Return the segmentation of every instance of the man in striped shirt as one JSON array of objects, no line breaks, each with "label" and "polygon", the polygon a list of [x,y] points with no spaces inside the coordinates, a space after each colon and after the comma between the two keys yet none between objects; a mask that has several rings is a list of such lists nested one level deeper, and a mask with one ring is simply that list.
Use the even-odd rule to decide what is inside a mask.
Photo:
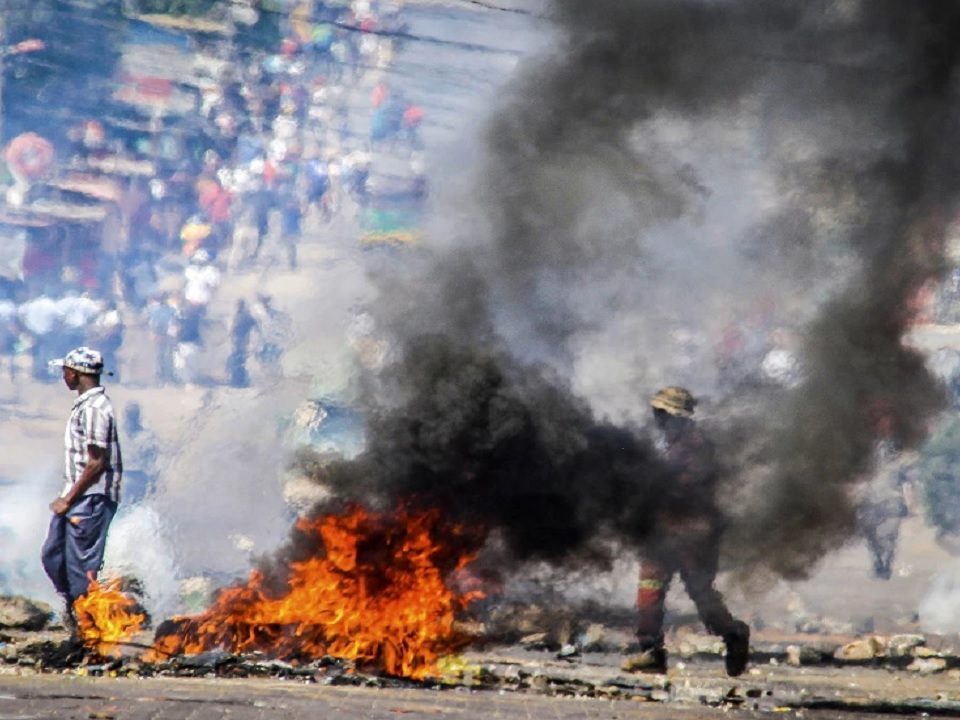
[{"label": "man in striped shirt", "polygon": [[61,367],[63,379],[68,388],[77,392],[65,433],[65,485],[63,491],[50,505],[53,515],[42,553],[43,567],[57,590],[66,600],[65,623],[73,632],[75,626],[72,611],[74,601],[85,593],[102,565],[108,528],[117,508],[122,477],[122,460],[115,415],[111,402],[100,383],[104,363],[99,352],[82,346],[70,352],[62,359],[51,361],[51,366]]}]

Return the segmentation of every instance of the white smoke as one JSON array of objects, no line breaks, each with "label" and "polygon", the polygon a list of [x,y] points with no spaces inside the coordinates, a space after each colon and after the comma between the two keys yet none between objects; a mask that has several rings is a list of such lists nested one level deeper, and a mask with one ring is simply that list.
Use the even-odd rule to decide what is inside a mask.
[{"label": "white smoke", "polygon": [[35,476],[22,481],[0,486],[0,580],[0,593],[22,595],[49,602],[57,608],[58,599],[41,565],[41,551],[51,516],[48,506],[60,489],[61,482],[58,478],[56,470],[51,467],[48,471],[38,471]]},{"label": "white smoke", "polygon": [[919,605],[918,612],[921,628],[926,632],[942,634],[960,633],[960,564],[960,560],[954,560],[939,571],[932,579],[929,591]]},{"label": "white smoke", "polygon": [[102,577],[135,577],[141,582],[144,592],[143,605],[154,618],[164,617],[180,609],[180,600],[178,570],[174,558],[174,551],[165,526],[159,513],[148,504],[139,504],[121,508],[114,520],[109,531]]}]

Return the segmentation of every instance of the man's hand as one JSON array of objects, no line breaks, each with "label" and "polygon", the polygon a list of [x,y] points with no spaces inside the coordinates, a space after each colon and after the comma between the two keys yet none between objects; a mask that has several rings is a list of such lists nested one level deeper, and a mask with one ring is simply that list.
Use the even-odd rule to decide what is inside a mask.
[{"label": "man's hand", "polygon": [[56,498],[49,506],[51,511],[56,515],[65,515],[68,511],[70,507],[69,503],[63,498]]}]

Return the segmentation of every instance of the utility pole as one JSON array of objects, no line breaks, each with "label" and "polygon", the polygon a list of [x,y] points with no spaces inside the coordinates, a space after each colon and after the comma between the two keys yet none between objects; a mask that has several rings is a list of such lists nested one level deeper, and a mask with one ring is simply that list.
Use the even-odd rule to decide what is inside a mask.
[{"label": "utility pole", "polygon": [[6,65],[5,61],[7,40],[7,15],[9,11],[9,0],[0,0],[0,148],[5,145],[4,137],[5,127],[5,104],[3,100],[3,95],[5,88],[5,75]]}]

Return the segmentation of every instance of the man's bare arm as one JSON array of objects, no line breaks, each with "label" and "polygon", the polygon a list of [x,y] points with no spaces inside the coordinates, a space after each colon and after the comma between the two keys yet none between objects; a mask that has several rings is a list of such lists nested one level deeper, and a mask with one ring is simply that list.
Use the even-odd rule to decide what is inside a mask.
[{"label": "man's bare arm", "polygon": [[74,484],[66,495],[53,501],[50,505],[50,509],[56,514],[61,515],[65,514],[74,503],[92,486],[96,483],[104,472],[106,467],[106,450],[98,445],[87,445],[88,457],[87,463],[78,481]]}]

